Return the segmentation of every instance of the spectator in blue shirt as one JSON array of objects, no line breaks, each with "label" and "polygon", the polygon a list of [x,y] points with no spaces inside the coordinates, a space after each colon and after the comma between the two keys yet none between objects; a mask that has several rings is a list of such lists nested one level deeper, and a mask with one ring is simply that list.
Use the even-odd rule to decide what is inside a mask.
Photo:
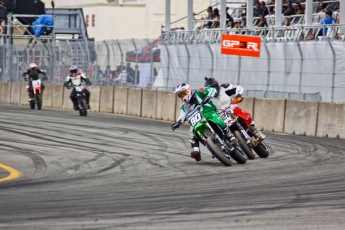
[{"label": "spectator in blue shirt", "polygon": [[[333,12],[332,14],[332,11],[327,11],[326,14],[326,18],[322,20],[324,21],[321,22],[321,25],[328,25],[333,24],[335,23],[335,19],[332,16]],[[326,27],[322,29],[322,35],[325,36],[327,35],[328,28]]]}]

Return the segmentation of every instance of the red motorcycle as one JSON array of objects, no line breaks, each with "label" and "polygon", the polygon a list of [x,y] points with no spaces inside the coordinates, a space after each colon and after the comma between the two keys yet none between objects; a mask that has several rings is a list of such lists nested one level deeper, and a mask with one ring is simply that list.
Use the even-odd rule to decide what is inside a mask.
[{"label": "red motorcycle", "polygon": [[[30,107],[31,109],[35,109],[36,104],[37,105],[37,109],[40,110],[41,110],[42,106],[42,97],[43,91],[42,82],[43,78],[42,80],[38,79],[39,80],[34,80],[30,79],[32,83],[32,89],[31,87],[32,92],[32,96],[29,102]],[[27,89],[30,90],[29,86],[26,86]]]}]

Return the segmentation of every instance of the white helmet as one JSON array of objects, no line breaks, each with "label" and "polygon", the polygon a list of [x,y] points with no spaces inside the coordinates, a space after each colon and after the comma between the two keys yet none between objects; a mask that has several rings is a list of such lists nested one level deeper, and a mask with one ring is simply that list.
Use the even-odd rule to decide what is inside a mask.
[{"label": "white helmet", "polygon": [[29,68],[33,70],[36,70],[37,66],[35,63],[30,63]]},{"label": "white helmet", "polygon": [[182,102],[189,102],[191,98],[193,93],[192,90],[191,86],[185,83],[182,83],[178,85],[175,90],[175,94],[180,98]]}]

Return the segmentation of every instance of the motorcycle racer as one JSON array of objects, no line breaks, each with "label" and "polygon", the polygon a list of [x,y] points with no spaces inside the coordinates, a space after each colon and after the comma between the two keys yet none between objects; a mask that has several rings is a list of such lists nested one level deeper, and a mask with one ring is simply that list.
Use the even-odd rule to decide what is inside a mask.
[{"label": "motorcycle racer", "polygon": [[[228,138],[233,144],[237,139],[232,135],[227,126],[220,116],[216,111],[216,106],[209,100],[213,97],[218,93],[215,88],[211,87],[205,87],[198,90],[192,90],[191,86],[185,83],[182,83],[177,86],[175,90],[175,94],[180,98],[183,103],[181,107],[180,113],[179,117],[175,123],[171,125],[173,131],[178,128],[183,124],[186,115],[191,111],[198,105],[201,105],[202,107],[200,111],[205,118],[210,121],[218,125],[222,128],[226,138]],[[193,132],[193,127],[191,126],[189,131],[190,141],[192,149],[191,156],[193,158],[197,161],[201,160],[199,141],[195,140]]]},{"label": "motorcycle racer", "polygon": [[250,129],[254,136],[262,140],[266,138],[264,134],[260,132],[252,119],[250,113],[242,109],[236,104],[230,104],[231,101],[236,98],[239,98],[239,101],[242,101],[242,95],[244,91],[243,87],[230,84],[229,83],[220,85],[216,79],[212,78],[205,77],[205,87],[212,87],[216,89],[217,93],[213,99],[212,97],[212,102],[215,104],[218,109],[224,109],[224,108],[229,106],[233,110],[235,115],[241,114],[245,119],[246,124]]},{"label": "motorcycle racer", "polygon": [[[73,65],[71,65],[69,71],[70,69],[70,73],[66,78],[66,79],[64,83],[64,86],[69,89],[70,88],[70,84],[72,84],[72,86],[80,86],[84,80],[85,83],[86,81],[86,85],[92,85],[90,81],[83,73],[79,72],[77,66]],[[76,97],[77,95],[77,93],[75,87],[74,87],[70,95],[70,98],[74,106],[75,111],[79,110],[78,102]],[[86,97],[87,109],[90,109],[89,100],[90,96],[90,92],[85,88],[84,89]]]},{"label": "motorcycle racer", "polygon": [[[44,70],[40,70],[35,63],[30,63],[29,65],[29,69],[24,72],[23,73],[22,75],[25,79],[26,75],[29,75],[28,83],[28,87],[29,86],[27,90],[28,92],[28,101],[30,101],[34,99],[32,83],[32,80],[38,80],[39,78],[39,74],[43,74],[43,78],[42,79],[46,80],[47,78],[46,73]],[[42,93],[44,89],[44,85],[42,82],[41,84],[42,88]]]}]

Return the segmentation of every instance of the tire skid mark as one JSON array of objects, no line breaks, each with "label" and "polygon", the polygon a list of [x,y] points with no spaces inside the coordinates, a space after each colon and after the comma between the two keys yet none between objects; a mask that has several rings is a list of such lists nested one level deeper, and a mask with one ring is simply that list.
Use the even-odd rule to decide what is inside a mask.
[{"label": "tire skid mark", "polygon": [[47,168],[47,166],[43,158],[41,157],[36,153],[32,151],[28,152],[28,150],[26,149],[11,145],[10,144],[2,143],[1,146],[7,147],[13,149],[13,152],[16,154],[24,156],[30,159],[34,165],[34,174],[37,173],[45,172]]}]

